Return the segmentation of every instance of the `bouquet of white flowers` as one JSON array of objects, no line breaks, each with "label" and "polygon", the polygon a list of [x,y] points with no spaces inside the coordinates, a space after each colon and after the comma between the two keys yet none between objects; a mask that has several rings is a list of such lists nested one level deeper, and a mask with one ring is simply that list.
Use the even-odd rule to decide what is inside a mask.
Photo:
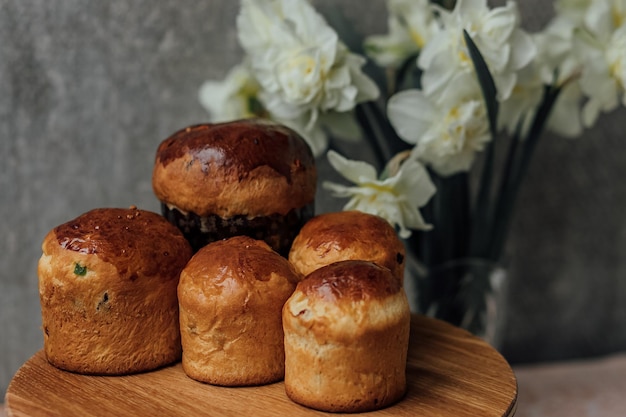
[{"label": "bouquet of white flowers", "polygon": [[[215,122],[254,116],[271,118],[292,128],[306,138],[317,157],[325,153],[331,165],[351,184],[323,183],[323,187],[337,197],[349,198],[345,207],[379,215],[395,226],[423,275],[450,261],[473,258],[500,262],[519,189],[541,135],[547,129],[571,138],[596,122],[599,114],[626,104],[626,0],[556,0],[555,16],[541,32],[531,34],[522,29],[516,3],[510,0],[503,6],[490,8],[485,0],[387,0],[389,33],[366,37],[361,43],[337,15],[322,17],[307,0],[242,0],[236,27],[245,58],[221,81],[208,81],[200,88],[200,100]],[[378,159],[372,163],[350,159],[341,153],[341,140],[363,140]],[[490,284],[485,278],[474,293],[475,318],[483,315]],[[467,325],[467,304],[445,319]],[[496,164],[496,146],[505,154],[502,164]],[[375,65],[366,66],[367,56]],[[331,17],[337,25],[328,24]]]}]

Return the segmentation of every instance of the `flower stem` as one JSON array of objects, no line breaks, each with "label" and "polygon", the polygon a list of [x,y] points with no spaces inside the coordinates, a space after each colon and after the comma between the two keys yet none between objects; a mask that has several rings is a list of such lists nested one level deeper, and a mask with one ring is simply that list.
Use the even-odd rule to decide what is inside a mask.
[{"label": "flower stem", "polygon": [[[494,215],[494,224],[489,254],[489,258],[496,261],[500,259],[511,222],[516,200],[522,181],[526,174],[538,142],[555,102],[561,92],[561,88],[550,86],[546,86],[544,90],[544,97],[526,137],[520,144],[510,144],[515,147],[509,151],[510,156],[507,160],[506,176],[502,178],[502,182]],[[517,147],[522,145],[518,152]]]},{"label": "flower stem", "polygon": [[432,267],[454,259],[466,257],[469,243],[469,177],[467,173],[461,173],[446,177],[442,177],[430,170],[431,178],[437,188],[437,192],[426,206],[422,208],[422,213],[426,221],[435,225],[432,230],[419,233],[419,241],[410,246],[417,247],[420,258],[427,267]]},{"label": "flower stem", "polygon": [[399,138],[379,107],[375,102],[365,102],[356,106],[356,115],[357,119],[363,128],[363,132],[366,138],[370,143],[382,167],[395,155],[410,148],[410,146]]},{"label": "flower stem", "polygon": [[385,165],[389,157],[389,150],[384,148],[382,144],[384,142],[380,138],[382,134],[380,130],[373,122],[365,106],[361,104],[355,107],[355,114],[361,128],[363,135],[370,145],[375,156],[378,170],[381,170]]}]

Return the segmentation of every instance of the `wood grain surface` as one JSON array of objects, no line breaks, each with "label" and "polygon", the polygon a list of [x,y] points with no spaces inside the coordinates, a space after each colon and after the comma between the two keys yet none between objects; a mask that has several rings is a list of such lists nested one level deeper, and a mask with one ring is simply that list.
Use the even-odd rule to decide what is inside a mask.
[{"label": "wood grain surface", "polygon": [[[282,382],[259,387],[227,388],[213,386],[192,380],[185,375],[180,363],[150,372],[120,377],[88,376],[65,372],[48,364],[43,351],[39,351],[18,370],[10,384],[5,398],[6,416],[25,417],[54,416],[79,417],[120,415],[135,416],[276,416],[308,416],[326,414],[297,405],[286,396]],[[406,396],[395,405],[367,414],[375,416],[482,417],[510,416],[514,414],[517,397],[517,382],[511,367],[499,353],[481,340],[462,330],[440,321],[420,316],[412,316],[411,339],[407,368],[408,388]]]}]

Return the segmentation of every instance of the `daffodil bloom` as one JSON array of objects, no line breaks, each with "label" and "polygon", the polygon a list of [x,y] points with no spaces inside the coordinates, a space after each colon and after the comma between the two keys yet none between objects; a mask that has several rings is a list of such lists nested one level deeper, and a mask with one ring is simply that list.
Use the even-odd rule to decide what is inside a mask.
[{"label": "daffodil bloom", "polygon": [[504,7],[488,8],[486,0],[459,0],[452,11],[438,8],[439,18],[442,28],[423,49],[418,59],[418,66],[423,69],[422,88],[428,95],[440,91],[460,72],[473,71],[473,64],[463,37],[463,30],[466,30],[479,49],[488,66],[497,87],[499,100],[504,100],[508,98],[516,84],[517,72],[531,62],[536,53],[535,47],[529,35],[519,27],[519,15],[516,3],[509,1]]},{"label": "daffodil bloom", "polygon": [[533,65],[538,68],[543,82],[548,85],[554,83],[559,86],[577,75],[580,71],[581,67],[580,56],[574,52],[574,35],[577,26],[573,21],[561,15],[556,15],[541,32],[536,33],[532,36],[537,49],[537,54]]},{"label": "daffodil bloom", "polygon": [[594,124],[601,112],[608,112],[618,107],[620,103],[626,106],[626,1],[621,1],[598,0],[590,5],[584,17],[584,25],[577,33],[575,50],[579,53],[582,66],[582,73],[580,81],[581,89],[588,99],[584,105],[582,115],[584,125],[588,127]]},{"label": "daffodil bloom", "polygon": [[558,16],[562,17],[577,25],[581,25],[584,21],[584,17],[589,7],[595,0],[556,0],[554,6]]},{"label": "daffodil bloom", "polygon": [[383,67],[398,67],[408,58],[422,49],[437,30],[437,24],[430,0],[388,0],[387,4],[388,16],[388,34],[370,36],[365,40],[364,47],[366,54],[372,58],[377,64]]},{"label": "daffodil bloom", "polygon": [[201,86],[199,93],[199,101],[209,113],[213,122],[222,122],[257,116],[263,116],[264,112],[258,100],[259,86],[246,64],[243,63],[232,68],[223,81],[217,81],[213,80],[207,81]]},{"label": "daffodil bloom", "polygon": [[622,0],[595,0],[590,2],[584,16],[584,25],[590,29],[598,38],[606,38],[610,37],[612,33],[626,23],[626,1]]},{"label": "daffodil bloom", "polygon": [[[551,111],[545,128],[564,137],[574,137],[580,135],[583,130],[580,108],[583,97],[578,80],[581,72],[582,64],[579,54],[575,53],[574,46],[574,35],[577,25],[574,21],[582,21],[581,6],[588,7],[589,1],[568,0],[569,4],[564,1],[559,2],[561,8],[569,7],[572,9],[554,17],[541,32],[536,33],[532,36],[537,49],[537,57],[529,67],[536,70],[543,84],[548,85],[554,85],[562,90]],[[535,111],[530,111],[526,117],[527,121],[534,116]],[[523,77],[523,70],[519,75]],[[535,103],[535,110],[539,103]],[[507,106],[504,102],[502,107]]]},{"label": "daffodil bloom", "polygon": [[324,188],[331,191],[335,197],[350,198],[343,210],[356,210],[377,215],[385,219],[391,224],[399,228],[399,236],[406,239],[412,234],[411,229],[428,230],[433,227],[425,222],[418,209],[428,202],[435,192],[435,188],[424,166],[414,159],[407,159],[394,174],[384,179],[378,179],[376,169],[371,165],[362,161],[349,160],[334,151],[329,151],[327,157],[332,167],[356,186],[347,186],[326,181],[322,184]]},{"label": "daffodil bloom", "polygon": [[399,136],[408,143],[415,144],[414,155],[430,166],[440,175],[447,176],[460,172],[469,170],[475,158],[476,152],[483,150],[487,142],[491,139],[487,115],[480,89],[472,74],[466,74],[462,77],[457,77],[439,94],[430,97],[420,90],[404,90],[390,98],[387,112],[390,121]]},{"label": "daffodil bloom", "polygon": [[591,31],[595,36],[606,40],[612,33],[626,22],[626,0],[556,0],[555,7],[557,14],[556,19],[561,19],[566,20],[575,26]]},{"label": "daffodil bloom", "polygon": [[539,69],[534,65],[530,65],[518,72],[517,81],[509,97],[500,103],[498,118],[498,123],[499,129],[505,129],[508,133],[512,134],[520,128],[521,135],[525,135],[529,128],[538,105],[540,104],[544,87]]},{"label": "daffodil bloom", "polygon": [[573,138],[578,136],[583,132],[583,127],[580,109],[582,94],[579,83],[573,81],[563,89],[556,101],[549,117],[546,128],[551,131],[568,138]]},{"label": "daffodil bloom", "polygon": [[[339,39],[337,34],[306,0],[243,0],[237,22],[239,40],[251,63],[255,76],[261,87],[259,94],[260,101],[275,119],[293,125],[297,124],[301,132],[312,132],[318,129],[322,114],[330,112],[349,112],[360,102],[375,99],[379,93],[378,86],[360,70],[365,63],[364,57],[350,52]],[[324,149],[324,144],[316,143],[311,148]]]}]

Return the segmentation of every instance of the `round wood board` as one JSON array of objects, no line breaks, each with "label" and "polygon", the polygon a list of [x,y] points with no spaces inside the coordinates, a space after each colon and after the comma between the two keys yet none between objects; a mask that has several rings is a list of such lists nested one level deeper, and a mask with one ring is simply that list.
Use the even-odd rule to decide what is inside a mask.
[{"label": "round wood board", "polygon": [[[60,370],[48,364],[43,351],[39,351],[18,370],[8,388],[5,399],[6,416],[27,417],[52,416],[79,417],[120,415],[133,416],[274,416],[309,416],[326,414],[297,405],[285,395],[283,382],[258,387],[228,388],[212,386],[192,380],[185,375],[180,363],[150,372],[125,376],[86,376]],[[469,333],[441,321],[416,315],[412,316],[410,346],[407,367],[408,390],[405,397],[393,406],[366,414],[374,416],[483,417],[500,417],[514,415],[517,396],[517,382],[511,367],[499,353],[485,342]]]}]

